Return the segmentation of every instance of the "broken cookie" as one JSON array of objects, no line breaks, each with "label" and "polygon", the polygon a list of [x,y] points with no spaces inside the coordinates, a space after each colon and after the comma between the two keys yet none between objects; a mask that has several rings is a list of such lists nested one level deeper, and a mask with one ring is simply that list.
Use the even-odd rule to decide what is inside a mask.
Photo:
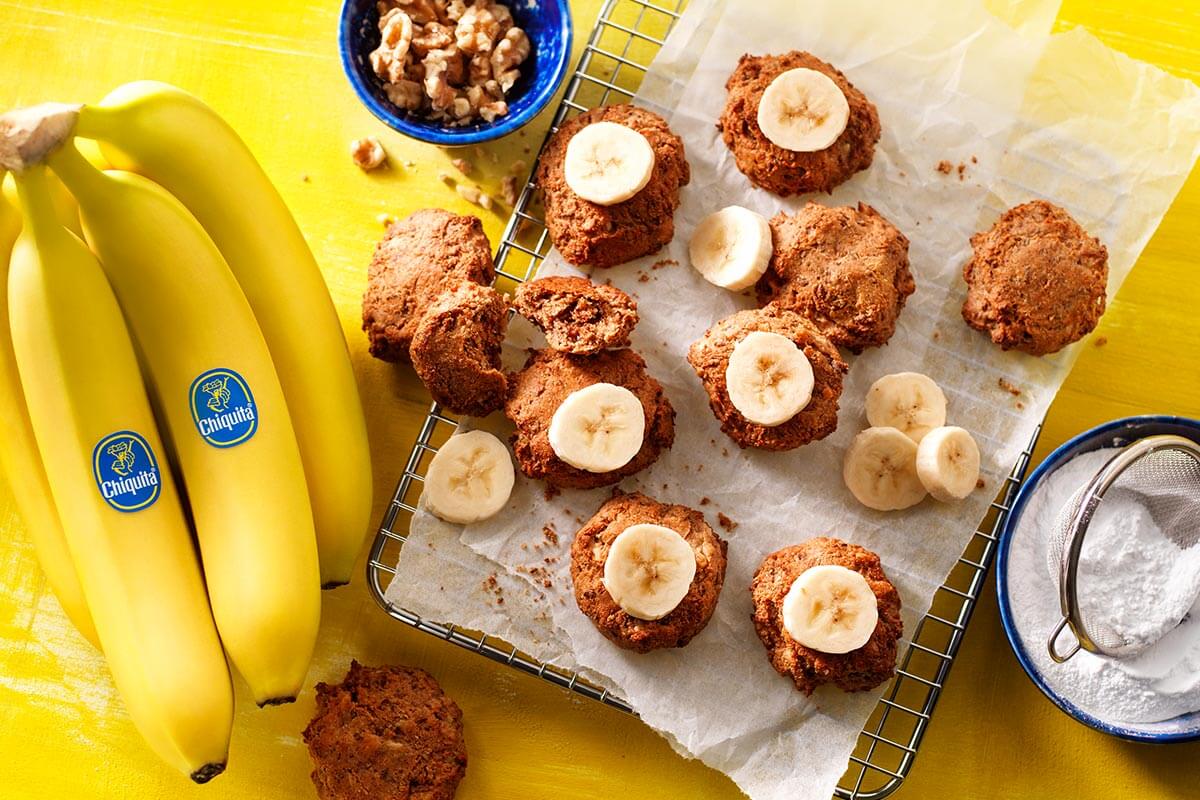
[{"label": "broken cookie", "polygon": [[628,346],[630,333],[638,321],[637,304],[631,297],[616,287],[597,284],[583,277],[565,276],[551,276],[524,283],[516,289],[513,299],[514,308],[546,334],[547,341],[552,348],[569,353],[588,354],[611,348]]},{"label": "broken cookie", "polygon": [[503,295],[491,288],[470,282],[463,282],[437,299],[426,311],[415,331],[410,348],[410,356],[414,369],[436,402],[456,413],[483,417],[502,406],[507,391],[507,380],[501,369],[501,349],[507,327],[508,309]]}]

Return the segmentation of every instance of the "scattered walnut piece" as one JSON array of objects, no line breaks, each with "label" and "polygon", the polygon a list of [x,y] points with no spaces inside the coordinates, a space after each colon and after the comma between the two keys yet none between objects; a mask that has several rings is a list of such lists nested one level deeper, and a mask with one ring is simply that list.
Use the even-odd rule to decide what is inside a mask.
[{"label": "scattered walnut piece", "polygon": [[460,197],[473,204],[479,205],[482,194],[478,188],[461,184],[457,184],[455,188]]},{"label": "scattered walnut piece", "polygon": [[460,158],[453,158],[450,163],[463,175],[470,175],[473,170],[473,166],[470,162]]},{"label": "scattered walnut piece", "polygon": [[1108,339],[1104,336],[1100,336],[1095,339],[1094,344],[1095,347],[1104,347],[1108,343]]},{"label": "scattered walnut piece", "polygon": [[504,202],[510,206],[515,206],[518,200],[517,181],[516,177],[511,175],[503,178],[501,188],[501,194]]},{"label": "scattered walnut piece", "polygon": [[526,161],[519,159],[510,164],[508,171],[510,175],[515,176],[523,175],[526,171],[528,166]]},{"label": "scattered walnut piece", "polygon": [[354,140],[351,144],[351,154],[356,166],[365,171],[371,171],[381,166],[386,162],[387,154],[379,138],[371,136]]}]

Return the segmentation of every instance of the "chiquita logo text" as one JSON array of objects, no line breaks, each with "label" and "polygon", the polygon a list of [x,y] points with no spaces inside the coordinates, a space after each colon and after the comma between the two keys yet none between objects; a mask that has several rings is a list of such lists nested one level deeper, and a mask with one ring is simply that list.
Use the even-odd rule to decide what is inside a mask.
[{"label": "chiquita logo text", "polygon": [[258,414],[250,387],[240,374],[230,369],[218,368],[201,373],[192,383],[189,398],[193,420],[201,437],[211,445],[222,448],[233,447],[250,439],[258,428]]},{"label": "chiquita logo text", "polygon": [[161,491],[161,475],[155,454],[144,437],[133,431],[120,431],[104,437],[95,446],[92,459],[94,476],[100,495],[111,508],[123,512],[134,512],[149,507],[157,500]]}]

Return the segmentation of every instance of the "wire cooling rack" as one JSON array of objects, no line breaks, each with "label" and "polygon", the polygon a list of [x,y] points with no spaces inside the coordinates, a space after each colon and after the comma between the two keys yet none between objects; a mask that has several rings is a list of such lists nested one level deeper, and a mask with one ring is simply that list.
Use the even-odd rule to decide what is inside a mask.
[{"label": "wire cooling rack", "polygon": [[[899,663],[896,674],[861,733],[855,751],[834,795],[847,800],[877,800],[894,792],[908,774],[983,587],[999,535],[1024,476],[1041,430],[1039,426],[947,580],[937,591],[929,613],[919,623]],[[390,616],[414,628],[617,709],[634,713],[625,700],[586,681],[574,672],[532,658],[496,637],[425,619],[386,600],[385,591],[395,571],[430,458],[457,427],[457,420],[434,404],[427,415],[374,540],[367,565],[368,583],[375,600]],[[569,118],[598,105],[631,100],[656,53],[682,12],[687,0],[606,0],[551,125],[552,131]],[[551,249],[532,179],[524,187],[506,227],[496,257],[499,288],[508,289],[530,277]]]}]

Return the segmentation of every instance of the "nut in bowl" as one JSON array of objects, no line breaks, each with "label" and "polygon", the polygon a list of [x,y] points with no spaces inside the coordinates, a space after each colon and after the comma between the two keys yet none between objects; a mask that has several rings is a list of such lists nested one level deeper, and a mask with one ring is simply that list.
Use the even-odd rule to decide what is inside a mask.
[{"label": "nut in bowl", "polygon": [[516,131],[544,109],[565,76],[572,43],[572,24],[567,0],[382,0],[345,0],[338,35],[343,65],[354,91],[371,112],[391,128],[423,142],[445,146],[467,145],[492,140]]}]

